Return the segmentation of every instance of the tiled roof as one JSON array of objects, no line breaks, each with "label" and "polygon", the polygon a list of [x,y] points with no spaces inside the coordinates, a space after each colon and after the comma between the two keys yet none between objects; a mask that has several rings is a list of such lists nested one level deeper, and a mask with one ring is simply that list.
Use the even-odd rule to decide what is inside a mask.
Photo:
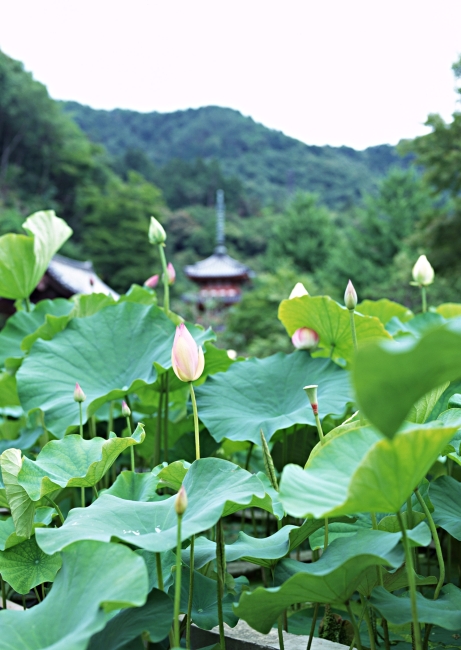
[{"label": "tiled roof", "polygon": [[245,265],[234,259],[225,253],[215,253],[207,258],[192,265],[188,265],[184,269],[185,274],[191,279],[203,280],[210,279],[247,279],[253,275],[252,271]]},{"label": "tiled roof", "polygon": [[58,282],[65,288],[73,293],[80,293],[84,294],[97,293],[103,293],[118,299],[119,295],[101,280],[95,273],[92,262],[88,261],[83,262],[70,259],[61,255],[55,255],[49,265],[47,272],[52,278]]}]

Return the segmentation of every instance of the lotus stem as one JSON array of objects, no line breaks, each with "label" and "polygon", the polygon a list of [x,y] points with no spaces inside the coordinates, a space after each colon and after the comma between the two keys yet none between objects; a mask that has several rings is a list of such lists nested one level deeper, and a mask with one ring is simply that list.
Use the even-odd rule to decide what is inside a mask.
[{"label": "lotus stem", "polygon": [[30,312],[31,311],[31,307],[30,298],[28,297],[26,297],[24,303],[25,301],[25,306],[26,312]]},{"label": "lotus stem", "polygon": [[162,275],[164,291],[164,298],[163,305],[165,313],[168,317],[169,311],[169,284],[166,258],[164,250],[164,244],[160,243],[158,246],[159,252],[163,273]]},{"label": "lotus stem", "polygon": [[173,623],[174,629],[174,642],[175,648],[180,648],[180,623],[179,619],[180,609],[181,583],[181,532],[182,514],[177,514],[177,534],[176,557],[176,578],[175,583],[174,606],[174,619]]},{"label": "lotus stem", "polygon": [[53,508],[55,508],[58,515],[62,524],[64,524],[64,518],[62,512],[56,502],[52,500],[49,496],[45,495],[45,499],[51,504]]},{"label": "lotus stem", "polygon": [[439,579],[434,594],[434,601],[438,598],[441,589],[444,583],[445,575],[445,566],[440,542],[435,524],[429,509],[420,493],[418,488],[416,488],[415,493],[418,500],[428,521],[435,547],[439,566]]},{"label": "lotus stem", "polygon": [[[349,601],[347,601],[346,606],[348,613],[354,632],[354,638],[357,650],[362,650],[362,647],[360,637],[360,632],[354,615],[350,606]],[[351,647],[354,642],[353,640]]]},{"label": "lotus stem", "polygon": [[275,467],[262,429],[261,428],[260,433],[261,441],[263,453],[263,458],[266,474],[274,490],[278,491],[279,489],[275,471]]},{"label": "lotus stem", "polygon": [[164,377],[165,398],[164,415],[163,431],[164,449],[164,461],[168,463],[169,433],[168,435],[169,415],[169,376],[167,371]]},{"label": "lotus stem", "polygon": [[42,601],[42,600],[39,595],[38,591],[36,587],[34,587],[34,592],[37,599],[38,603],[41,603]]},{"label": "lotus stem", "polygon": [[279,648],[280,650],[284,650],[283,628],[283,615],[278,616],[277,624],[278,632]]},{"label": "lotus stem", "polygon": [[223,532],[222,519],[219,520],[216,526],[216,549],[217,571],[217,598],[218,618],[219,624],[220,646],[221,650],[225,650],[225,643],[224,626],[222,602],[224,594],[224,583],[226,566],[225,555],[224,535]]},{"label": "lotus stem", "polygon": [[421,286],[422,309],[422,312],[425,313],[427,312],[427,295],[426,291],[427,291],[425,286]]},{"label": "lotus stem", "polygon": [[2,598],[2,606],[3,610],[6,610],[7,608],[6,593],[5,583],[2,576],[0,575],[1,590]]},{"label": "lotus stem", "polygon": [[[135,462],[134,451],[134,447],[132,444],[130,447],[131,467],[131,471],[135,473]],[[128,432],[129,437],[131,437],[132,433],[131,423],[130,416],[126,416],[126,420]]]},{"label": "lotus stem", "polygon": [[368,605],[366,600],[361,593],[360,597],[364,610],[364,616],[365,620],[370,641],[370,650],[376,650],[375,636],[373,626],[370,618]]},{"label": "lotus stem", "polygon": [[161,559],[161,553],[157,552],[155,553],[156,559],[156,566],[157,574],[158,588],[162,591],[164,591],[164,586],[163,575]]},{"label": "lotus stem", "polygon": [[192,612],[193,591],[194,585],[194,557],[195,535],[191,535],[190,554],[190,560],[189,567],[190,565],[189,590],[188,607],[187,611],[186,634],[186,647],[191,649],[191,634]]},{"label": "lotus stem", "polygon": [[157,413],[157,420],[156,433],[154,445],[154,458],[153,463],[155,467],[160,464],[161,438],[162,417],[163,409],[164,386],[163,379],[163,374],[160,378],[160,386],[159,401]]},{"label": "lotus stem", "polygon": [[[385,649],[390,650],[390,643],[388,626],[387,621],[383,616],[382,619],[382,625],[384,636]],[[378,582],[381,587],[384,587],[384,584],[382,567],[378,564],[377,569]],[[374,530],[378,530],[378,525],[376,515],[373,511],[371,514],[372,525]]]},{"label": "lotus stem", "polygon": [[314,635],[317,618],[318,617],[319,603],[315,603],[312,622],[310,631],[307,645],[306,650],[310,650],[311,648],[312,643]]},{"label": "lotus stem", "polygon": [[198,413],[196,399],[194,390],[192,382],[189,382],[191,399],[193,411],[194,421],[195,446],[196,456],[196,460],[200,459],[200,445],[199,428]]},{"label": "lotus stem", "polygon": [[357,339],[355,321],[354,315],[355,311],[353,310],[349,310],[350,317],[350,321],[352,340],[355,352],[357,349]]},{"label": "lotus stem", "polygon": [[422,650],[421,630],[418,619],[417,604],[417,595],[413,561],[413,557],[407,535],[401,512],[396,512],[402,534],[402,539],[405,551],[406,562],[408,579],[411,605],[415,650]]},{"label": "lotus stem", "polygon": [[250,462],[254,446],[255,446],[255,443],[254,442],[250,442],[250,445],[248,450],[246,459],[245,464],[245,470],[249,471]]},{"label": "lotus stem", "polygon": [[[83,441],[83,419],[82,406],[82,402],[79,402],[79,424],[80,436]],[[85,488],[81,486],[81,507],[84,508],[85,506]]]}]

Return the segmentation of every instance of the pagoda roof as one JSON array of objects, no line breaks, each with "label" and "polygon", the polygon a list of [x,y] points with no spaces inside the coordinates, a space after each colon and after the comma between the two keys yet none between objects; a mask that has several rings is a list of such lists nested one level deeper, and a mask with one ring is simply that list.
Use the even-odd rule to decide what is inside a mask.
[{"label": "pagoda roof", "polygon": [[77,261],[61,255],[56,254],[50,262],[46,273],[63,287],[73,294],[79,293],[83,294],[98,293],[103,293],[116,299],[120,296],[99,278],[95,272],[91,261]]},{"label": "pagoda roof", "polygon": [[189,265],[184,268],[185,275],[192,280],[202,281],[203,280],[212,280],[235,279],[246,280],[254,275],[250,268],[234,259],[225,252],[215,251],[211,256],[192,265]]}]

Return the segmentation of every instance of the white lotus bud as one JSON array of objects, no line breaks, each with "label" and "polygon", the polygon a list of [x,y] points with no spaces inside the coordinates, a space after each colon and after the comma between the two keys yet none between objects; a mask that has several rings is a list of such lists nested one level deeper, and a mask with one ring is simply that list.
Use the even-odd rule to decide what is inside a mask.
[{"label": "white lotus bud", "polygon": [[421,255],[418,259],[412,270],[412,275],[414,280],[418,285],[423,286],[427,286],[433,283],[435,274],[434,270],[430,263],[425,255]]},{"label": "white lotus bud", "polygon": [[309,295],[308,292],[303,284],[304,283],[298,282],[294,287],[291,292],[289,298],[290,299],[301,297],[305,295]]}]

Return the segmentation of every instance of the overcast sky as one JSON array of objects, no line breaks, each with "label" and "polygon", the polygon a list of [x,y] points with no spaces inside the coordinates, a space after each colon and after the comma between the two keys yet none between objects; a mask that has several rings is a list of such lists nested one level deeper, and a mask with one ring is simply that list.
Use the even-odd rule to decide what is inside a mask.
[{"label": "overcast sky", "polygon": [[140,111],[170,111],[209,104],[234,108],[262,123],[310,144],[348,145],[359,149],[382,143],[393,143],[428,131],[423,124],[429,112],[439,113],[448,121],[457,104],[451,65],[461,54],[461,0],[118,0],[0,0],[0,49],[23,62],[34,77],[45,84],[53,98],[73,100],[98,108],[128,108]]}]

